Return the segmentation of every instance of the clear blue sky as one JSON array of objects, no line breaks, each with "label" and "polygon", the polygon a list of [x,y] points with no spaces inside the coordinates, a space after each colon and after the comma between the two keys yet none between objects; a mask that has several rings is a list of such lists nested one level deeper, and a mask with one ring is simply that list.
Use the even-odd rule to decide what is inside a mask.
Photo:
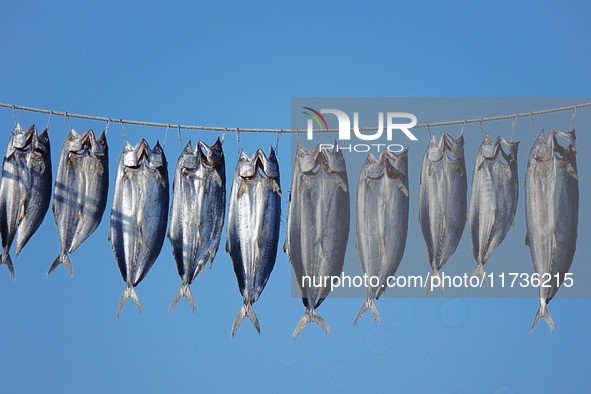
[{"label": "clear blue sky", "polygon": [[[590,5],[585,2],[497,2],[479,6],[472,1],[395,3],[391,2],[301,1],[285,5],[270,1],[201,2],[109,1],[5,1],[0,7],[0,101],[63,111],[175,123],[247,127],[290,127],[290,98],[301,96],[588,96],[591,89]],[[289,338],[304,308],[299,299],[290,297],[291,269],[285,254],[279,253],[275,269],[256,307],[262,330],[260,337],[246,320],[232,340],[229,329],[242,302],[231,265],[222,243],[212,270],[208,268],[192,285],[198,310],[192,315],[184,299],[170,316],[165,313],[180,283],[167,240],[157,263],[137,289],[145,311],[141,316],[129,301],[118,321],[115,312],[124,286],[107,239],[108,211],[94,235],[71,256],[76,276],[71,280],[60,266],[48,280],[44,275],[59,249],[52,212],[15,262],[17,279],[13,283],[5,267],[0,267],[0,392],[193,392],[197,391],[286,392],[394,392],[454,393],[591,392],[591,375],[579,371],[591,363],[591,302],[587,299],[558,299],[549,305],[558,330],[551,335],[542,321],[532,337],[526,336],[537,306],[536,299],[385,299],[378,301],[383,323],[377,328],[367,315],[355,327],[352,323],[361,299],[328,299],[319,310],[332,328],[328,337],[316,326],[307,327],[294,343]],[[515,227],[493,257],[531,266],[524,244],[523,204],[519,205]],[[284,191],[289,190],[291,168],[288,137],[281,139],[279,153]],[[50,131],[55,164],[66,132],[64,118],[53,117]],[[241,147],[250,152],[275,142],[275,135],[241,135]],[[589,138],[581,137],[578,146],[581,183],[588,182]],[[164,138],[164,130],[126,126],[129,140]],[[109,139],[113,177],[122,142],[117,125],[112,125]],[[13,125],[12,110],[0,109],[1,144],[5,144]],[[234,135],[227,135],[225,147],[229,177],[237,160]],[[181,151],[175,133],[169,133],[166,150],[171,167]],[[47,117],[18,111],[17,117],[24,126],[47,123]],[[574,264],[586,264],[591,255],[581,235]],[[422,258],[408,263],[427,264],[421,238],[406,247]],[[72,126],[79,131],[104,128],[104,124],[72,119]],[[459,248],[472,266],[468,231]],[[183,132],[183,140],[203,138],[212,142],[213,134]],[[580,234],[589,234],[588,209],[581,212]],[[526,154],[533,139],[528,128],[519,154]],[[474,152],[480,141],[480,135],[467,141],[467,150]],[[409,231],[420,234],[416,217],[411,217]],[[588,201],[589,186],[582,188],[581,206]],[[422,154],[422,143],[411,154]],[[280,243],[286,231],[282,224]],[[418,177],[416,165],[410,173]],[[471,175],[472,158],[467,163]]]}]

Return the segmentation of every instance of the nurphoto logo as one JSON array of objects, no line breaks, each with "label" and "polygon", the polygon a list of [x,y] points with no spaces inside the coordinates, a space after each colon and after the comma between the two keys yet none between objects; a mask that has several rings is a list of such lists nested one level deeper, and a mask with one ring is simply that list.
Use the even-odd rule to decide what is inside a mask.
[{"label": "nurphoto logo", "polygon": [[[314,125],[315,123],[320,131],[325,131],[329,130],[328,124],[323,114],[331,114],[335,116],[338,122],[338,141],[351,141],[353,132],[355,138],[362,141],[375,141],[382,138],[385,127],[386,133],[386,138],[388,142],[393,141],[394,131],[401,131],[410,141],[417,141],[416,136],[410,131],[417,123],[417,118],[414,114],[405,112],[386,112],[386,125],[384,126],[384,112],[378,112],[378,123],[377,128],[369,130],[362,130],[359,126],[359,112],[353,112],[353,127],[351,127],[351,120],[347,113],[341,110],[335,109],[324,109],[316,110],[310,107],[301,107],[306,111],[302,112],[310,117],[307,121],[307,139],[312,141],[314,134]],[[394,143],[389,144],[379,143],[359,143],[346,145],[321,144],[320,149],[329,149],[344,150],[356,152],[368,152],[374,147],[378,152],[385,149],[395,153],[404,150],[404,146]],[[400,120],[407,120],[401,123]]]}]

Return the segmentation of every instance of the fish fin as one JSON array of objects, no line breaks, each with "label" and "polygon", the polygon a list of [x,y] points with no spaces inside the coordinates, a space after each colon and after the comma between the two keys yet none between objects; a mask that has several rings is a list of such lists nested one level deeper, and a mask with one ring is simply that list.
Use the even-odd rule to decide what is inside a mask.
[{"label": "fish fin", "polygon": [[8,249],[4,249],[2,253],[0,264],[6,264],[9,271],[13,280],[15,277],[14,267],[9,253]]},{"label": "fish fin", "polygon": [[570,162],[567,166],[567,173],[576,180],[579,181],[579,179],[576,171]]},{"label": "fish fin", "polygon": [[538,310],[534,318],[531,329],[528,336],[531,336],[536,326],[539,319],[543,317],[546,321],[550,330],[550,332],[554,332],[555,330],[553,321],[548,311],[547,307],[547,303],[545,299],[541,298],[540,301],[540,305]]},{"label": "fish fin", "polygon": [[223,187],[222,179],[217,171],[214,171],[213,174],[213,178],[216,183],[219,187]]},{"label": "fish fin", "polygon": [[169,308],[168,313],[170,314],[180,300],[183,296],[187,298],[193,313],[195,311],[196,307],[195,301],[192,294],[191,290],[188,284],[182,284],[180,288],[172,302]]},{"label": "fish fin", "polygon": [[371,298],[367,298],[357,314],[355,321],[356,324],[358,320],[359,320],[366,310],[371,310],[371,311],[377,326],[380,322],[380,319],[378,310],[376,304],[375,299]]},{"label": "fish fin", "polygon": [[409,192],[407,188],[402,182],[398,182],[398,187],[401,192],[407,197],[409,196]]},{"label": "fish fin", "polygon": [[47,277],[49,277],[53,270],[58,266],[63,263],[67,269],[71,278],[73,277],[73,269],[68,254],[64,252],[65,253],[60,253],[56,259],[54,261],[50,267],[47,273]]},{"label": "fish fin", "polygon": [[525,245],[529,247],[529,232],[526,231],[525,241]]},{"label": "fish fin", "polygon": [[256,315],[253,307],[251,303],[244,302],[242,306],[237,315],[232,328],[232,337],[234,337],[236,332],[244,317],[248,317],[250,319],[258,333],[260,334],[260,327],[258,319]]},{"label": "fish fin", "polygon": [[275,180],[273,180],[272,183],[272,188],[273,192],[277,193],[280,197],[282,196],[282,192],[280,187],[277,181]]},{"label": "fish fin", "polygon": [[128,298],[132,299],[136,305],[140,313],[142,313],[142,308],[138,297],[133,286],[131,284],[127,283],[121,299],[119,305],[117,312],[117,316],[118,318],[125,303]]},{"label": "fish fin", "polygon": [[317,323],[325,332],[327,335],[329,331],[329,327],[325,321],[318,313],[315,309],[306,309],[306,310],[299,321],[292,335],[292,340],[295,340],[300,332],[308,323],[313,322]]}]

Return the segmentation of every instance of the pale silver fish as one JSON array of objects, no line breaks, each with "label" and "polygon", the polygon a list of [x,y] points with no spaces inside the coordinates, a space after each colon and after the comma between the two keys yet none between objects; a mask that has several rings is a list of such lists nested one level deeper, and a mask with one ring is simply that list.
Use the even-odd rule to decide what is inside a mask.
[{"label": "pale silver fish", "polygon": [[514,222],[518,199],[519,189],[517,166],[518,141],[510,142],[501,137],[497,137],[493,142],[487,134],[480,146],[477,154],[472,181],[472,191],[468,215],[471,230],[473,255],[477,263],[472,275],[485,276],[484,265],[490,257],[495,248],[501,244],[510,228]]},{"label": "pale silver fish", "polygon": [[330,282],[324,283],[321,279],[327,276],[338,276],[342,272],[349,231],[350,210],[349,189],[345,161],[341,151],[335,148],[326,150],[326,145],[318,144],[312,152],[299,145],[294,165],[288,214],[287,235],[284,248],[290,260],[306,310],[297,325],[292,336],[294,340],[307,323],[314,322],[318,324],[328,333],[328,325],[316,310],[331,291]]},{"label": "pale silver fish", "polygon": [[[554,325],[546,306],[556,294],[572,263],[576,247],[578,220],[579,192],[577,168],[576,162],[575,131],[552,130],[548,141],[542,129],[530,151],[525,182],[525,192],[526,224],[527,228],[526,243],[529,247],[534,269],[544,282],[544,275],[550,275],[551,280],[547,283],[549,287],[539,287],[539,308],[535,316],[530,333],[532,333],[540,317],[545,319],[551,331],[555,330]],[[564,139],[568,144],[565,148],[558,142],[557,137]],[[559,275],[560,282],[556,281],[555,275]]]},{"label": "pale silver fish", "polygon": [[2,177],[0,183],[0,230],[3,249],[1,263],[5,263],[14,278],[14,271],[13,266],[9,253],[10,248],[16,235],[16,254],[18,255],[22,249],[39,227],[48,209],[51,196],[51,184],[52,180],[50,144],[47,129],[38,135],[34,124],[24,132],[18,123],[10,138],[4,159]]},{"label": "pale silver fish", "polygon": [[377,277],[379,281],[376,286],[369,285],[367,289],[367,298],[358,313],[355,322],[359,319],[366,310],[370,309],[377,324],[380,320],[375,301],[381,296],[387,287],[387,278],[394,275],[399,266],[403,256],[407,238],[409,207],[408,173],[408,152],[406,148],[403,152],[397,154],[384,150],[378,160],[370,153],[361,168],[357,191],[356,244],[359,254],[363,271],[368,277]]},{"label": "pale silver fish", "polygon": [[182,284],[169,309],[169,313],[183,296],[187,297],[192,309],[195,310],[195,302],[189,286],[208,261],[212,264],[219,246],[225,214],[226,186],[225,161],[221,143],[218,138],[211,147],[199,140],[194,151],[190,141],[181,154],[177,163],[173,184],[173,194],[168,235],[179,274],[182,280]]},{"label": "pale silver fish", "polygon": [[[432,136],[425,152],[421,170],[419,193],[419,220],[426,245],[429,262],[432,269],[432,277],[439,277],[439,272],[455,251],[462,236],[466,222],[467,200],[467,183],[464,156],[464,140],[462,134],[456,141],[444,132],[439,142]],[[427,287],[427,294],[431,289]]]},{"label": "pale silver fish", "polygon": [[252,304],[257,301],[267,282],[275,264],[278,243],[281,211],[281,193],[278,161],[272,146],[268,158],[260,148],[250,158],[242,151],[239,158],[234,175],[230,199],[226,240],[226,251],[230,254],[240,291],[243,298],[243,304],[238,313],[232,328],[233,336],[244,317],[248,317],[259,333],[260,326]]},{"label": "pale silver fish", "polygon": [[143,138],[135,148],[126,143],[120,158],[115,181],[115,187],[110,222],[109,239],[123,279],[126,286],[117,311],[118,316],[127,298],[132,298],[141,313],[141,305],[134,288],[140,283],[153,265],[161,250],[166,233],[169,197],[169,189],[166,157],[158,141],[152,150]]},{"label": "pale silver fish", "polygon": [[104,131],[96,140],[93,130],[89,130],[80,136],[73,128],[64,142],[60,156],[54,190],[52,209],[57,227],[60,241],[60,253],[49,269],[48,276],[60,264],[64,264],[72,277],[73,271],[68,254],[74,252],[97,228],[102,218],[106,206],[108,187],[108,147]]}]

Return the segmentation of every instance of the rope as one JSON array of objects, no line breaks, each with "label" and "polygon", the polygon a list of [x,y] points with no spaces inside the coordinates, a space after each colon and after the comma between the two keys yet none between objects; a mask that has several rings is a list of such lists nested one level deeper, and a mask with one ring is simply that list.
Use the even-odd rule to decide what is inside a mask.
[{"label": "rope", "polygon": [[[303,132],[306,130],[280,129],[281,128],[273,129],[226,127],[191,125],[186,125],[141,121],[120,119],[82,114],[75,114],[71,113],[4,103],[0,103],[0,107],[12,108],[15,113],[18,108],[18,110],[64,116],[67,118],[75,118],[91,120],[115,122],[122,124],[126,124],[153,127],[172,127],[189,130],[206,130],[218,132],[225,132],[229,131],[238,132],[284,133]],[[582,108],[591,106],[591,102],[579,104],[542,110],[522,113],[481,118],[439,122],[426,124],[417,124],[412,128],[420,128],[444,126],[461,124],[485,122],[525,117],[532,117],[535,115],[539,115]],[[365,128],[360,128],[360,131],[372,131],[377,129],[377,127],[369,127]],[[325,132],[335,132],[339,129],[329,129]],[[16,121],[16,113],[14,115]]]}]

